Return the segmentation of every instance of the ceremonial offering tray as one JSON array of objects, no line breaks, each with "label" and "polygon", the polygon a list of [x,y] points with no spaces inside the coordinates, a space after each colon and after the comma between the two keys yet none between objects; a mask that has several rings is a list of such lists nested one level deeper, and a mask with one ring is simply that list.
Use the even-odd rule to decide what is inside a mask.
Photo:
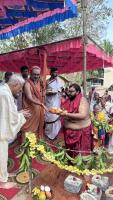
[{"label": "ceremonial offering tray", "polygon": [[87,184],[85,192],[83,192],[80,196],[80,200],[100,200],[102,195],[102,190],[96,186],[92,184]]},{"label": "ceremonial offering tray", "polygon": [[32,192],[34,197],[36,197],[37,200],[52,200],[53,198],[53,192],[49,186],[45,185],[46,186],[42,185],[40,187],[38,186],[34,188],[33,188]]},{"label": "ceremonial offering tray", "polygon": [[100,188],[104,191],[108,188],[109,184],[109,178],[104,176],[96,175],[95,174],[92,178],[92,184],[93,184]]},{"label": "ceremonial offering tray", "polygon": [[25,184],[29,182],[29,173],[27,172],[21,172],[17,174],[16,179],[17,183],[21,184]]},{"label": "ceremonial offering tray", "polygon": [[105,192],[106,196],[106,200],[113,200],[113,186],[109,186],[109,187]]},{"label": "ceremonial offering tray", "polygon": [[69,176],[65,179],[64,183],[64,187],[66,191],[73,193],[79,193],[80,190],[82,186],[82,180],[74,176],[70,175],[67,175]]},{"label": "ceremonial offering tray", "polygon": [[[27,184],[29,181],[29,172],[27,171],[22,171],[18,173],[15,178],[17,183],[22,184]],[[35,174],[32,170],[32,180],[35,176]]]},{"label": "ceremonial offering tray", "polygon": [[55,107],[53,107],[49,109],[49,112],[56,114],[59,114],[63,112],[63,110],[59,108]]}]

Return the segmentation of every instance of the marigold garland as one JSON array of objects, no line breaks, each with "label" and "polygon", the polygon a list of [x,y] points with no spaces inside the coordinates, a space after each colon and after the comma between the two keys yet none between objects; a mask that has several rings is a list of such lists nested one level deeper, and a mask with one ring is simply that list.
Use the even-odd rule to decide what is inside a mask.
[{"label": "marigold garland", "polygon": [[79,175],[93,175],[100,174],[109,173],[113,172],[113,163],[110,168],[98,170],[92,169],[93,170],[84,169],[86,170],[81,170],[79,169],[75,166],[69,165],[71,166],[67,165],[62,165],[60,162],[60,161],[55,160],[50,154],[50,153],[45,151],[45,149],[43,145],[37,145],[37,150],[40,151],[47,160],[57,165],[60,169],[64,169],[70,172],[75,173]]},{"label": "marigold garland", "polygon": [[[29,149],[29,153],[28,158],[29,159],[35,158],[39,153],[40,152],[48,161],[57,165],[60,169],[64,169],[70,172],[75,173],[79,175],[93,175],[100,174],[109,173],[113,172],[113,165],[112,163],[110,167],[106,169],[104,168],[100,170],[98,169],[99,170],[93,169],[91,170],[87,169],[81,170],[79,169],[75,166],[64,164],[63,164],[58,160],[56,160],[53,153],[46,151],[45,147],[44,145],[39,143],[39,141],[37,144],[37,140],[36,137],[34,133],[26,133],[26,139],[24,143],[24,146],[22,147],[25,147],[25,144],[28,149]],[[23,158],[25,156],[24,153],[22,154]]]}]

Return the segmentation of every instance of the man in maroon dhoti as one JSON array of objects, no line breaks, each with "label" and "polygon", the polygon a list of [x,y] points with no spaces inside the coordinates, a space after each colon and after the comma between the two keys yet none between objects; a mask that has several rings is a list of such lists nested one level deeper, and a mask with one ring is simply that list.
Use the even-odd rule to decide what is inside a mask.
[{"label": "man in maroon dhoti", "polygon": [[64,136],[66,148],[70,150],[68,152],[70,156],[74,157],[79,153],[83,154],[81,155],[85,155],[90,154],[90,152],[92,149],[92,132],[90,116],[90,112],[89,105],[86,98],[82,96],[80,86],[76,84],[72,84],[69,88],[69,98],[65,103],[63,106],[66,111],[67,109],[67,112],[64,111],[61,115],[64,117],[64,123],[63,121],[64,131]]}]

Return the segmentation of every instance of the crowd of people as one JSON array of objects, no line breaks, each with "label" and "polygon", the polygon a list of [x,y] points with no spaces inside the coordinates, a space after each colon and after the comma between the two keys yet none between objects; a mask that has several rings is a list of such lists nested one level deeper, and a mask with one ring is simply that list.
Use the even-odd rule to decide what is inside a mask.
[{"label": "crowd of people", "polygon": [[[88,99],[82,94],[81,89],[79,85],[75,83],[71,84],[66,88],[62,88],[62,86],[58,80],[58,69],[54,67],[50,69],[50,77],[46,83],[46,88],[43,82],[41,76],[41,69],[37,66],[33,66],[30,72],[27,66],[22,66],[20,71],[21,75],[14,74],[11,72],[6,72],[3,80],[0,84],[0,156],[0,187],[11,187],[15,184],[7,181],[10,174],[8,174],[7,166],[8,158],[8,144],[15,140],[19,132],[22,136],[22,140],[24,140],[25,134],[27,132],[31,132],[35,133],[38,139],[42,138],[54,141],[59,135],[62,132],[64,136],[65,145],[68,150],[68,154],[72,157],[74,157],[80,153],[83,155],[86,155],[90,153],[94,147],[93,140],[92,128],[92,124],[90,115],[90,111],[94,112],[94,114],[103,110],[108,120],[113,113],[111,98],[107,90],[101,99],[94,87],[89,93]],[[53,113],[49,112],[52,107],[62,108],[62,112],[58,114]],[[112,134],[103,145],[107,144],[112,150],[113,141]]]},{"label": "crowd of people", "polygon": [[[103,121],[104,122],[106,121],[107,123],[112,125],[113,121],[113,104],[111,95],[110,95],[108,90],[105,90],[105,92],[102,97],[99,94],[96,90],[96,88],[92,88],[90,92],[89,93],[89,98],[90,110],[94,115],[94,117],[97,121],[99,114],[102,115]],[[109,153],[112,154],[113,154],[113,136],[111,131],[111,133],[107,133],[105,129],[102,129],[102,131],[100,127],[100,130],[96,130],[98,131],[97,135],[96,133],[97,141],[103,144],[103,146],[107,147]],[[95,127],[94,128],[95,130]]]}]

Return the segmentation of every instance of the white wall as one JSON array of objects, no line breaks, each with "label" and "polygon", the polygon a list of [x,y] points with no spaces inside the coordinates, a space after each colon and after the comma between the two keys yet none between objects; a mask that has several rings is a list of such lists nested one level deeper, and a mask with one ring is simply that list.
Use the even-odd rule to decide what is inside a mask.
[{"label": "white wall", "polygon": [[113,68],[111,67],[107,68],[105,68],[104,71],[104,85],[103,86],[107,88],[109,88],[113,83]]}]

